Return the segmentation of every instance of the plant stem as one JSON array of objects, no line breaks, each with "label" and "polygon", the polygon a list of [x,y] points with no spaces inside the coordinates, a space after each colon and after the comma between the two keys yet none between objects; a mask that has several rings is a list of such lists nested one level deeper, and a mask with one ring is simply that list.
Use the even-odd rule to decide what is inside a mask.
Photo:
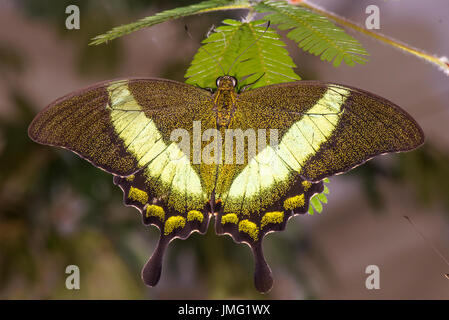
[{"label": "plant stem", "polygon": [[247,16],[244,19],[244,21],[248,23],[251,22],[254,18],[256,14],[256,11],[251,7],[248,12]]},{"label": "plant stem", "polygon": [[394,47],[431,63],[435,65],[447,75],[449,75],[449,60],[445,57],[437,57],[421,50],[410,46],[406,44],[387,36],[369,30],[347,19],[325,10],[315,5],[305,1],[302,1],[297,4],[316,13],[326,17],[336,22],[338,24],[350,28],[370,37]]}]

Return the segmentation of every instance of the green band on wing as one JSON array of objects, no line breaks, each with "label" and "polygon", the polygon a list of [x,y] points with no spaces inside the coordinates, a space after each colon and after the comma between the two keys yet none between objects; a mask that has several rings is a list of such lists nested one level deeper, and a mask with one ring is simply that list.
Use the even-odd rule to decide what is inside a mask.
[{"label": "green band on wing", "polygon": [[321,99],[311,108],[305,112],[301,119],[294,123],[284,135],[279,145],[279,149],[277,153],[291,168],[300,173],[302,168],[308,159],[316,153],[324,142],[328,141],[336,128],[339,121],[342,115],[342,108],[346,100],[351,92],[343,87],[333,86],[328,88]]},{"label": "green band on wing", "polygon": [[110,109],[110,115],[115,132],[123,142],[125,149],[134,156],[140,168],[146,167],[143,172],[147,179],[152,180],[151,184],[156,197],[171,193],[167,205],[180,212],[184,211],[187,203],[188,209],[197,209],[204,206],[204,195],[200,179],[196,171],[192,168],[189,157],[185,155],[175,142],[166,144],[154,122],[144,111],[142,107],[134,98],[129,89],[127,81],[117,81],[108,86],[110,105],[106,108]]},{"label": "green band on wing", "polygon": [[[276,149],[269,145],[249,161],[247,165],[234,180],[231,185],[227,197],[227,202],[225,210],[234,211],[243,207],[243,214],[253,211],[258,211],[264,208],[266,204],[274,202],[292,186],[290,184],[293,180],[293,174],[300,173],[307,160],[315,154],[325,142],[329,140],[336,128],[343,113],[343,106],[350,93],[348,89],[334,85],[326,89],[323,95],[311,108],[304,112],[300,119],[292,124],[283,136]],[[306,183],[303,189],[309,188]],[[244,200],[245,205],[241,206]]]}]

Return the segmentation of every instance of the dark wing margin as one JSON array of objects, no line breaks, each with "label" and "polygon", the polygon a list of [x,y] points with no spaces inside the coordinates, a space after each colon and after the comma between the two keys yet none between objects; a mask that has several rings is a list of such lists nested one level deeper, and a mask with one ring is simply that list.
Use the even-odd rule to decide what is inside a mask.
[{"label": "dark wing margin", "polygon": [[107,86],[109,82],[105,82],[76,92],[65,96],[55,101],[37,115],[29,126],[28,132],[29,136],[33,141],[43,144],[62,147],[71,150],[101,169],[111,173],[123,176],[131,174],[137,170],[137,163],[134,157],[126,151],[122,143],[114,132],[111,123],[110,114],[107,108],[109,101]]},{"label": "dark wing margin", "polygon": [[344,87],[350,89],[343,107],[343,113],[334,133],[328,141],[324,142],[319,150],[308,159],[301,174],[309,180],[318,181],[329,176],[346,172],[378,155],[389,153],[411,151],[424,143],[424,133],[420,126],[408,113],[397,105],[382,97],[356,88]]},{"label": "dark wing margin", "polygon": [[[141,212],[144,225],[156,225],[160,230],[160,240],[152,256],[141,272],[145,284],[152,286],[157,283],[161,274],[163,254],[168,244],[175,238],[185,239],[193,232],[205,233],[210,219],[209,210],[205,199],[198,199],[187,193],[187,182],[192,190],[192,178],[185,179],[185,193],[177,196],[171,189],[175,177],[182,176],[186,171],[179,172],[178,167],[170,164],[182,162],[177,158],[171,160],[164,151],[169,150],[171,130],[178,128],[190,128],[196,115],[210,116],[205,111],[209,106],[203,103],[210,98],[211,92],[183,83],[162,79],[120,79],[103,82],[65,96],[55,101],[37,115],[29,126],[28,133],[33,141],[43,144],[62,147],[74,152],[94,165],[114,175],[114,183],[123,190],[125,205],[134,206]],[[167,173],[166,181],[160,179],[162,172]],[[182,202],[176,207],[170,205],[175,202]],[[195,186],[201,190],[201,183],[197,182]],[[153,163],[159,163],[159,166],[151,167]],[[184,163],[190,169],[187,159]],[[168,184],[162,188],[162,183]]]}]

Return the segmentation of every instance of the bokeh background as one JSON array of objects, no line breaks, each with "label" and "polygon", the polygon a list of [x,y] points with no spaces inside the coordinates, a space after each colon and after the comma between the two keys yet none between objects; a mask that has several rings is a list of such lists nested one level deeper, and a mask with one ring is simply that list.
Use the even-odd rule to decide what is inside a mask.
[{"label": "bokeh background", "polygon": [[[366,66],[335,67],[301,51],[287,40],[299,74],[304,78],[338,82],[359,87],[392,100],[408,111],[422,126],[427,138],[425,146],[413,152],[379,157],[345,175],[331,178],[329,201],[322,214],[292,218],[285,232],[269,235],[264,242],[266,257],[273,269],[275,284],[271,293],[262,296],[254,289],[252,258],[248,247],[234,244],[231,237],[215,237],[212,226],[204,237],[195,233],[186,241],[176,240],[169,248],[160,282],[156,288],[146,288],[140,280],[140,269],[156,245],[158,229],[143,227],[137,210],[122,206],[122,191],[112,183],[112,177],[69,152],[32,143],[27,135],[27,126],[38,111],[60,96],[93,83],[117,77],[140,76],[162,77],[183,81],[183,75],[197,48],[212,24],[219,25],[223,18],[244,18],[244,11],[207,14],[164,23],[97,47],[88,46],[89,39],[116,26],[167,9],[196,1],[93,0],[89,1],[24,1],[0,0],[0,299],[134,299],[251,298],[292,299],[449,299],[449,280],[443,276],[449,268],[431,249],[430,242],[448,257],[449,252],[449,77],[431,65],[360,35],[354,34],[372,55]],[[448,55],[449,4],[446,0],[344,1],[321,0],[313,2],[363,25],[366,5],[377,4],[380,8],[381,32],[436,55]],[[65,30],[65,7],[76,3],[81,9],[81,30]],[[81,273],[81,290],[65,289],[65,267],[71,264],[79,266]],[[367,290],[365,268],[372,263],[380,267],[380,290]],[[410,216],[429,242],[423,240],[402,215]],[[194,39],[183,31],[186,23]]]}]

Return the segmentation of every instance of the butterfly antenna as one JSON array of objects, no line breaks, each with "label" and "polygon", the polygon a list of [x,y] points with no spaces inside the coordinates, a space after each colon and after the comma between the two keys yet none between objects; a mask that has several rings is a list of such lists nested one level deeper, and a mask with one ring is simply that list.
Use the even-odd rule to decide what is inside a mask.
[{"label": "butterfly antenna", "polygon": [[[433,250],[449,267],[449,262],[434,245],[425,237],[423,233],[419,231],[415,224],[413,222],[410,217],[406,216],[403,216],[412,226],[414,229],[424,240]],[[444,275],[448,280],[449,278],[449,273],[444,274]]]},{"label": "butterfly antenna", "polygon": [[[220,68],[224,76],[225,73],[223,68],[219,61],[207,51],[204,47],[205,46],[200,46],[199,50],[200,49],[204,50],[210,57],[211,59],[215,61]],[[185,25],[185,30],[190,39],[193,40],[193,38],[188,29],[187,25]],[[208,31],[207,36],[208,38],[212,30],[212,28]]]},{"label": "butterfly antenna", "polygon": [[245,84],[241,90],[241,92],[243,92],[256,83],[265,76],[266,73],[265,72],[260,75],[262,76],[259,76],[256,80],[251,83]]},{"label": "butterfly antenna", "polygon": [[270,26],[270,20],[269,22],[268,20],[267,25],[264,31],[258,38],[254,40],[252,44],[247,47],[244,51],[237,56],[231,65],[226,75],[230,75],[229,74],[237,61],[238,61],[238,59],[252,47],[263,37],[269,28]]}]

